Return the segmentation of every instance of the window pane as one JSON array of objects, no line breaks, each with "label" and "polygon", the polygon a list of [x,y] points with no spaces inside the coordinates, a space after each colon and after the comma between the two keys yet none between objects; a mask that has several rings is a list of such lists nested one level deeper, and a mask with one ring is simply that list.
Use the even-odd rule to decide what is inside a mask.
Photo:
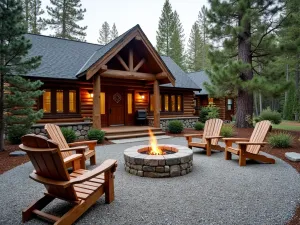
[{"label": "window pane", "polygon": [[227,103],[231,105],[232,103],[232,99],[227,99]]},{"label": "window pane", "polygon": [[182,105],[181,95],[178,95],[177,98],[177,111],[182,111],[182,110],[181,103]]},{"label": "window pane", "polygon": [[214,99],[212,98],[208,98],[208,104],[213,104],[214,103]]},{"label": "window pane", "polygon": [[152,93],[150,96],[150,111],[154,111],[154,104],[153,106],[154,102],[154,96]]},{"label": "window pane", "polygon": [[101,109],[102,110],[100,110],[102,115],[105,114],[105,93],[103,92],[100,93],[101,99],[100,105]]},{"label": "window pane", "polygon": [[169,111],[169,96],[168,95],[164,95],[164,107],[165,111]]},{"label": "window pane", "polygon": [[58,113],[62,113],[63,111],[63,90],[57,90],[56,93],[56,112]]},{"label": "window pane", "polygon": [[133,106],[132,97],[132,93],[128,93],[127,96],[127,100],[128,114],[132,114],[133,108],[132,110]]},{"label": "window pane", "polygon": [[51,111],[51,91],[49,90],[45,90],[43,94],[43,107],[44,113],[50,113]]},{"label": "window pane", "polygon": [[69,93],[69,112],[74,113],[76,112],[76,91],[74,90],[70,90]]},{"label": "window pane", "polygon": [[232,105],[230,104],[227,105],[227,110],[232,110]]},{"label": "window pane", "polygon": [[176,111],[176,104],[175,99],[175,95],[171,95],[171,111],[174,111],[172,112]]}]

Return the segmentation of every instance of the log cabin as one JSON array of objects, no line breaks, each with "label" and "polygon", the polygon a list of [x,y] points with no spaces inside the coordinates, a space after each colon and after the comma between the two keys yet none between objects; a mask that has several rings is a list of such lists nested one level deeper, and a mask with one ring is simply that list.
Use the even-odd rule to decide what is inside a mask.
[{"label": "log cabin", "polygon": [[39,133],[44,123],[53,123],[72,127],[84,123],[85,118],[92,118],[91,126],[99,129],[115,126],[130,126],[137,125],[135,118],[137,110],[147,110],[147,125],[165,129],[169,120],[180,119],[186,127],[192,127],[198,119],[194,109],[194,91],[198,93],[202,89],[169,57],[159,55],[138,24],[132,28],[106,45],[101,45],[52,37],[40,35],[27,34],[26,38],[33,44],[28,56],[42,56],[41,65],[26,75],[30,80],[40,79],[44,84],[42,88],[44,92],[37,102],[37,109],[44,109],[44,117],[33,126],[37,128],[35,133]]},{"label": "log cabin", "polygon": [[236,109],[235,99],[233,98],[214,98],[210,97],[208,92],[207,91],[204,86],[204,82],[210,83],[210,80],[208,76],[205,71],[197,71],[199,72],[188,73],[188,77],[192,79],[198,86],[201,90],[201,92],[194,92],[195,106],[195,115],[199,115],[201,108],[212,104],[219,108],[219,118],[225,121],[232,121],[232,117],[235,115]]}]

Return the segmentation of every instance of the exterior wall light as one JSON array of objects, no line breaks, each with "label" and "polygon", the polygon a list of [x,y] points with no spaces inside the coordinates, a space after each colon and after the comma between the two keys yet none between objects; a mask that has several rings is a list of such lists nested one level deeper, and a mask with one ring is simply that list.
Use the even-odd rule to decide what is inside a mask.
[{"label": "exterior wall light", "polygon": [[93,91],[92,90],[88,90],[88,92],[90,96],[90,98],[93,98],[94,94],[93,96]]},{"label": "exterior wall light", "polygon": [[144,93],[140,92],[139,93],[139,94],[142,100],[143,98],[144,100],[145,96]]}]

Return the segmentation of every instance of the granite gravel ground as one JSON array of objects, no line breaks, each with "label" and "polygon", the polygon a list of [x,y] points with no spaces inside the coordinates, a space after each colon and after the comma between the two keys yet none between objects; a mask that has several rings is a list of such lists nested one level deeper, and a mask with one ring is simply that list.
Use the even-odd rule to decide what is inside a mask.
[{"label": "granite gravel ground", "polygon": [[[97,160],[98,164],[109,158],[117,159],[119,165],[115,175],[115,201],[110,204],[104,204],[104,197],[100,198],[96,204],[92,207],[78,220],[76,224],[103,224],[107,225],[164,224],[180,225],[189,224],[240,224],[250,225],[260,224],[269,225],[284,224],[292,218],[296,206],[300,201],[300,176],[293,168],[281,160],[276,158],[276,165],[259,164],[254,162],[249,162],[246,167],[239,167],[235,156],[232,161],[224,161],[224,153],[214,153],[211,157],[207,157],[200,149],[194,148],[194,158],[193,171],[185,176],[159,179],[134,176],[124,171],[123,150],[136,144],[147,144],[147,141],[142,142],[101,146],[97,147]],[[0,194],[1,198],[0,211],[0,224],[6,225],[15,224],[21,224],[21,210],[43,195],[45,188],[27,177],[33,169],[31,163],[27,163],[0,175]],[[58,200],[48,206],[45,210],[59,215],[69,209],[70,205]],[[184,137],[159,140],[160,144],[172,144],[187,145]],[[37,219],[33,219],[26,224],[49,224]],[[93,168],[88,166],[89,170]]]}]

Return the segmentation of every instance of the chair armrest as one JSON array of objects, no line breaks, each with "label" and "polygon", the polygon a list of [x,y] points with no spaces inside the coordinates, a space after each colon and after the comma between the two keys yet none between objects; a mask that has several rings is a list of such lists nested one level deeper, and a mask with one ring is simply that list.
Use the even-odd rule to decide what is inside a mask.
[{"label": "chair armrest", "polygon": [[251,139],[247,138],[221,138],[225,141],[230,141],[234,142],[239,141],[248,141]]},{"label": "chair armrest", "polygon": [[72,151],[80,152],[82,155],[87,149],[88,151],[88,146],[76,146],[78,147],[73,147],[64,149],[60,149],[61,152]]},{"label": "chair armrest", "polygon": [[95,148],[97,144],[97,140],[91,140],[89,141],[83,141],[71,143],[69,143],[69,146],[72,147],[85,145],[89,147],[89,150],[95,150]]},{"label": "chair armrest", "polygon": [[188,135],[184,135],[184,137],[201,137],[204,135],[202,134],[186,134]]},{"label": "chair armrest", "polygon": [[65,164],[71,162],[75,161],[76,160],[81,159],[83,155],[81,154],[73,154],[69,156],[65,158],[64,157],[64,162]]},{"label": "chair armrest", "polygon": [[236,142],[236,144],[243,145],[265,145],[269,143],[265,142]]},{"label": "chair armrest", "polygon": [[222,136],[208,136],[204,138],[207,139],[214,139],[218,138],[219,139],[224,137]]},{"label": "chair armrest", "polygon": [[29,177],[37,182],[47,185],[57,186],[65,188],[71,185],[70,181],[59,181],[43,177],[38,175],[34,172],[32,173],[31,173]]},{"label": "chair armrest", "polygon": [[106,160],[99,166],[91,171],[87,172],[82,175],[70,180],[71,185],[72,184],[76,184],[81,183],[90,179],[96,176],[117,166],[117,161],[112,159],[107,159],[109,160]]}]

